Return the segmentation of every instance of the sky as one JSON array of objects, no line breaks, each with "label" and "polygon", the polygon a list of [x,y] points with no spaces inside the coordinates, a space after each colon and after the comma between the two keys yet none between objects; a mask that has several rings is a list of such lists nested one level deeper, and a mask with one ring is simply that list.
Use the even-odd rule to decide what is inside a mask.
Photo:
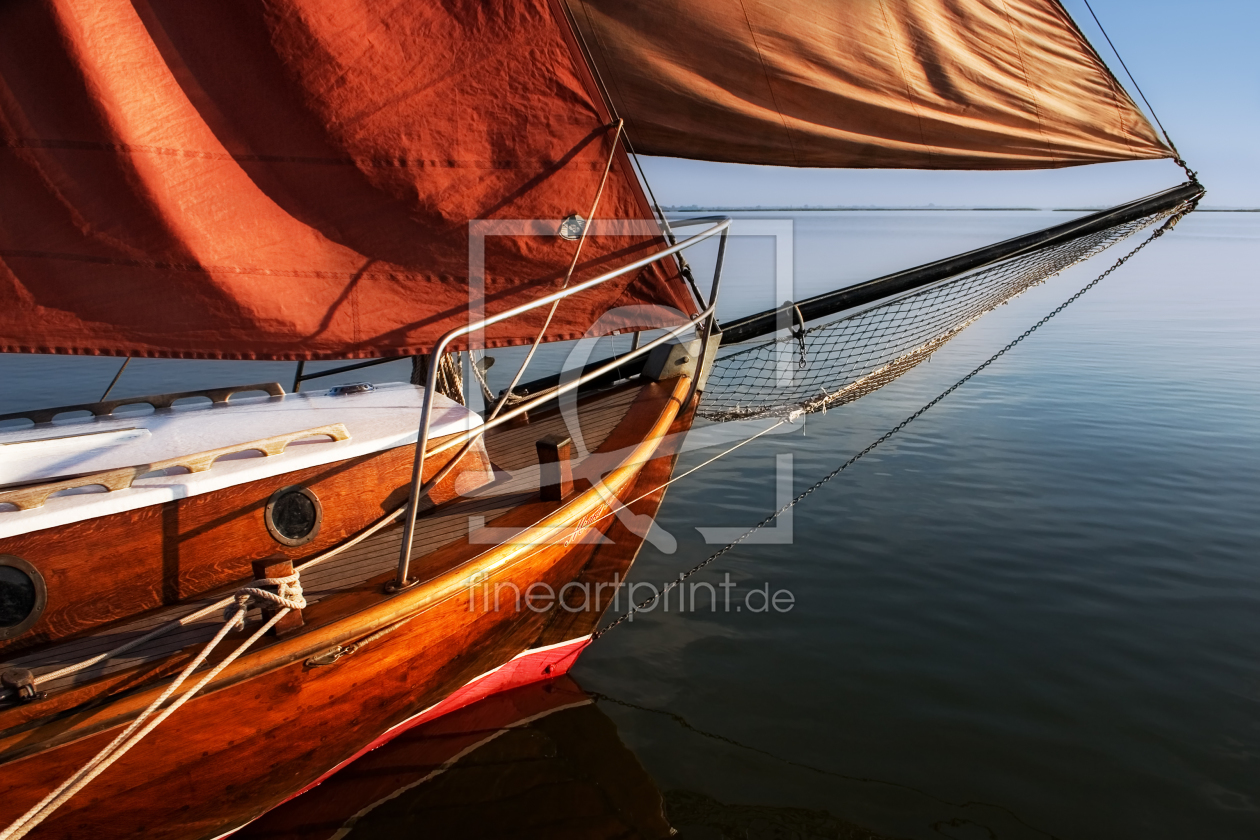
[{"label": "sky", "polygon": [[[1208,192],[1202,207],[1260,209],[1260,58],[1255,41],[1260,28],[1260,1],[1251,0],[1090,0],[1092,7],[1183,156],[1198,173]],[[644,157],[644,170],[662,205],[723,206],[925,206],[1101,207],[1114,205],[1180,183],[1185,177],[1172,161],[1135,161],[1029,172],[950,172],[911,170],[833,170],[751,166]],[[1081,0],[1063,0],[1070,13],[1140,106],[1141,101]]]}]

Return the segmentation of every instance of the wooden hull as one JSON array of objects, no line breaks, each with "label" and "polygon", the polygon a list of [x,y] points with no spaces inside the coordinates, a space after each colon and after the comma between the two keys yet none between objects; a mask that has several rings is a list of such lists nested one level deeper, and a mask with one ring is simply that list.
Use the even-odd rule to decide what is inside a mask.
[{"label": "wooden hull", "polygon": [[[418,566],[423,583],[391,597],[382,592],[389,575],[307,607],[305,630],[250,652],[224,670],[207,689],[29,835],[33,837],[216,837],[239,827],[322,778],[384,737],[503,689],[546,678],[567,669],[609,604],[602,602],[579,614],[556,609],[488,608],[470,582],[487,586],[544,584],[556,592],[571,581],[603,579],[628,567],[643,538],[628,531],[612,544],[595,544],[593,534],[617,534],[619,519],[610,514],[618,499],[630,501],[669,479],[679,435],[690,426],[691,411],[679,412],[690,383],[683,379],[643,386],[633,406],[599,450],[621,453],[599,487],[580,481],[576,493],[562,503],[524,502],[488,524],[525,530],[516,538],[498,545],[478,545],[467,537],[436,550]],[[154,668],[113,682],[102,681],[45,701],[0,711],[0,825],[15,819],[94,755],[166,686]],[[307,665],[308,657],[359,639],[402,620],[411,619],[384,637],[327,667]],[[659,492],[635,504],[638,511],[656,510]]]},{"label": "wooden hull", "polygon": [[[0,641],[0,657],[7,659],[22,649],[105,626],[146,610],[185,601],[251,575],[251,561],[278,555],[299,563],[349,538],[405,501],[415,447],[401,447],[329,465],[304,469],[249,484],[62,526],[53,535],[41,530],[0,540],[0,554],[17,555],[45,571],[49,606],[38,625],[20,639]],[[321,499],[324,517],[317,538],[297,548],[283,545],[270,536],[264,522],[264,508],[270,494],[292,484],[307,487]],[[426,464],[426,476],[432,476],[456,453],[449,450]],[[481,451],[474,450],[464,460],[464,467],[483,469]],[[449,478],[438,491],[442,502],[455,496]]]}]

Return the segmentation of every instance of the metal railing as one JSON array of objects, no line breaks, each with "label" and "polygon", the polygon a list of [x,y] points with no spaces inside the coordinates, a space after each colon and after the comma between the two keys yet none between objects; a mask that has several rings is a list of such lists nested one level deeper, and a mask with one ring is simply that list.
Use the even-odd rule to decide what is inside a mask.
[{"label": "metal railing", "polygon": [[[730,217],[710,216],[673,222],[674,228],[714,222],[711,227],[668,248],[588,280],[530,302],[451,330],[440,338],[431,351],[430,359],[438,360],[453,341],[524,313],[562,300],[673,255],[700,242],[720,234],[713,280],[707,307],[691,319],[649,342],[636,345],[629,353],[593,370],[587,371],[523,402],[475,428],[444,442],[431,453],[427,452],[434,395],[437,387],[438,364],[429,365],[414,459],[408,508],[404,518],[404,531],[394,589],[401,590],[413,584],[408,577],[419,503],[424,494],[449,473],[473,444],[489,430],[604,375],[629,359],[640,356],[694,328],[698,330],[701,350],[697,360],[697,373],[703,369],[709,337],[714,329],[714,318],[728,231],[731,221]],[[427,454],[436,454],[461,445],[465,446],[434,477],[422,485],[423,469]],[[689,398],[695,391],[694,379]]]},{"label": "metal railing", "polygon": [[407,355],[374,359],[310,373],[305,373],[306,361],[299,361],[291,389],[293,393],[298,393],[303,382],[389,363],[409,358]]}]

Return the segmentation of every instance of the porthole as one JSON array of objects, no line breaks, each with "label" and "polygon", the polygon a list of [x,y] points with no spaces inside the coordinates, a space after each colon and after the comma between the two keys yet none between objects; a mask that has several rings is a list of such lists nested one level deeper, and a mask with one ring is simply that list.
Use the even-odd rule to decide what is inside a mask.
[{"label": "porthole", "polygon": [[46,605],[46,588],[42,577],[36,568],[23,559],[10,555],[0,555],[0,640],[17,637],[32,627],[38,620]]},{"label": "porthole", "polygon": [[275,540],[287,546],[300,546],[314,540],[319,532],[322,519],[322,507],[315,493],[308,488],[296,486],[280,488],[270,497],[265,510],[265,521],[268,531]]}]

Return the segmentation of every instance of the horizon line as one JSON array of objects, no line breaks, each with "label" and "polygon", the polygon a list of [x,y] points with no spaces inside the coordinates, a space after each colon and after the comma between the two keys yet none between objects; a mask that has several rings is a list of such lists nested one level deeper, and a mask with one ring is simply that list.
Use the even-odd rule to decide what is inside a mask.
[{"label": "horizon line", "polygon": [[[912,211],[949,212],[981,212],[985,211],[1026,212],[1092,212],[1109,209],[1103,206],[1085,207],[1065,207],[973,206],[945,206],[923,205],[889,206],[863,206],[859,205],[837,206],[796,206],[786,205],[764,206],[712,206],[690,205],[668,205],[660,207],[663,212],[742,212],[765,211],[775,212],[794,211],[825,212],[867,212],[871,211],[886,212]],[[1195,212],[1222,212],[1255,213],[1260,212],[1260,208],[1233,208],[1201,207]]]}]

